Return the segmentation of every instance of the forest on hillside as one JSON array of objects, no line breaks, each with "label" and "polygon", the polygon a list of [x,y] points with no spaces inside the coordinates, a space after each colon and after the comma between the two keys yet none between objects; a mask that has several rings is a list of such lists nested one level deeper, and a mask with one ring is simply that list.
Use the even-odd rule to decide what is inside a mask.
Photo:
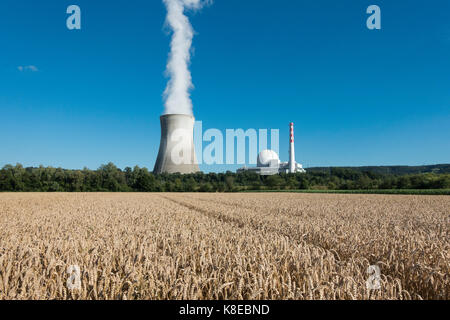
[{"label": "forest on hillside", "polygon": [[[450,174],[450,164],[438,164],[434,165],[410,166],[373,166],[351,167],[340,167],[343,169],[347,169],[364,172],[369,172],[381,174],[394,175],[406,175],[411,174],[430,173],[443,174],[445,173]],[[308,169],[308,171],[313,172],[330,172],[334,167],[313,167]]]}]

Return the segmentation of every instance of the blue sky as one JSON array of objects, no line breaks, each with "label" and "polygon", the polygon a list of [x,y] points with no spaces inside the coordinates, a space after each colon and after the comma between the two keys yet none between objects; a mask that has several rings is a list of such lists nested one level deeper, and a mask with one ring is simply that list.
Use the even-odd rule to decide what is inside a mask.
[{"label": "blue sky", "polygon": [[[192,94],[195,117],[203,122],[203,128],[255,128],[280,129],[280,158],[287,161],[289,121],[296,122],[296,159],[306,166],[415,165],[450,162],[450,2],[446,0],[418,1],[372,1],[215,0],[213,5],[189,15],[196,32],[191,69],[195,88]],[[164,28],[165,10],[161,0],[94,0],[49,1],[1,0],[0,5],[0,115],[0,165],[20,163],[26,166],[48,165],[69,168],[97,168],[100,164],[112,161],[121,168],[137,165],[152,169],[158,152],[160,131],[159,117],[163,111],[162,93],[167,82],[164,73],[169,47],[170,36]],[[66,8],[72,4],[80,5],[82,12],[82,30],[72,32],[66,28]],[[366,8],[372,4],[380,5],[382,13],[382,29],[370,31],[366,26]],[[201,166],[204,171],[235,170],[236,166]],[[19,66],[35,66],[37,70],[30,68],[19,70]]]}]

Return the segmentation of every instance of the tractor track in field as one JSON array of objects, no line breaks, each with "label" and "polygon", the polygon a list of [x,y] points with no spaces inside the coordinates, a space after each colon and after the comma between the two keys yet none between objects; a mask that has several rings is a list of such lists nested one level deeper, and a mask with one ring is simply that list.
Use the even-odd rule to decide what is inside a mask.
[{"label": "tractor track in field", "polygon": [[[263,222],[252,219],[247,224],[238,218],[232,217],[229,216],[220,212],[209,210],[180,200],[176,200],[166,196],[160,196],[166,199],[184,207],[201,213],[209,217],[220,221],[221,222],[229,223],[237,227],[242,228],[246,226],[258,232],[271,232],[286,237],[290,240],[299,243],[304,243],[328,252],[334,256],[337,261],[346,261],[347,254],[343,252],[339,252],[336,248],[325,246],[317,242],[307,240],[305,236],[306,235],[298,236],[290,232],[283,231],[276,227],[270,226]],[[289,228],[288,224],[282,227]],[[224,205],[233,206],[228,204],[221,204]]]},{"label": "tractor track in field", "polygon": [[[178,199],[176,200],[167,196],[160,196],[181,206],[200,213],[206,216],[217,220],[224,223],[228,223],[239,228],[249,227],[250,228],[257,232],[268,232],[283,236],[296,243],[303,243],[308,246],[314,247],[324,251],[333,256],[335,260],[338,264],[344,264],[357,261],[361,261],[361,272],[365,272],[363,265],[367,258],[353,252],[351,253],[343,251],[319,240],[317,235],[312,234],[299,236],[292,232],[280,230],[282,227],[289,229],[290,227],[288,224],[279,226],[279,228],[268,225],[260,220],[258,221],[252,218],[248,223],[244,222],[238,218],[232,217],[217,211],[206,209],[200,206]],[[225,206],[249,210],[254,212],[255,210],[249,206],[228,203],[216,200],[210,201],[202,199],[194,198],[195,201],[211,202]],[[392,270],[384,270],[383,275],[394,279],[400,276],[398,273]],[[412,289],[409,284],[403,284],[406,290],[411,290],[410,293],[417,294]],[[270,213],[276,212],[278,214],[288,215],[271,209]],[[374,259],[383,263],[383,257],[379,257]],[[431,290],[431,285],[429,287]]]}]

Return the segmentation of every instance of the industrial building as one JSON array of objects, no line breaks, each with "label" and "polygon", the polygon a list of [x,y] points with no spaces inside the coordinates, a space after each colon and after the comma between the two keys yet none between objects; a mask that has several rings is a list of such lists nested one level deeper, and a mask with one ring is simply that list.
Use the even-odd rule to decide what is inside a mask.
[{"label": "industrial building", "polygon": [[260,175],[273,175],[281,173],[304,173],[306,172],[302,165],[295,161],[294,134],[294,124],[290,122],[290,139],[289,158],[289,162],[281,162],[276,152],[272,150],[264,150],[260,152],[257,158],[257,167],[245,167],[237,170],[238,173],[245,172],[254,172]]},{"label": "industrial building", "polygon": [[155,174],[168,173],[178,173],[187,174],[199,172],[199,168],[194,147],[193,134],[195,118],[193,116],[181,114],[168,114],[160,117],[161,127],[161,137],[159,153],[155,164],[154,171]]},{"label": "industrial building", "polygon": [[[174,173],[189,174],[199,172],[199,168],[194,147],[193,134],[195,120],[193,116],[181,114],[168,114],[160,117],[161,127],[161,135],[160,148],[153,172],[156,174],[167,173]],[[290,123],[290,137],[289,162],[281,162],[276,152],[272,150],[264,150],[260,152],[257,158],[257,167],[250,168],[246,167],[239,169],[237,173],[246,171],[253,172],[262,175],[274,175],[280,173],[302,173],[306,172],[301,165],[295,161],[294,138],[294,124]]]}]

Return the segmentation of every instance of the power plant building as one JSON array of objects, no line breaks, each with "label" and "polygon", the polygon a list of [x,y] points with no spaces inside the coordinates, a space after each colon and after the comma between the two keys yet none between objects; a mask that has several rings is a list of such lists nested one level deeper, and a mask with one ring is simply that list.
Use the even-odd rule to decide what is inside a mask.
[{"label": "power plant building", "polygon": [[[171,174],[175,173],[188,174],[200,172],[195,152],[193,135],[195,119],[193,116],[181,114],[168,114],[160,117],[161,127],[161,138],[159,151],[153,172],[156,174],[167,173]],[[260,152],[257,158],[257,167],[250,168],[246,167],[237,170],[237,172],[254,172],[261,175],[273,175],[281,173],[306,173],[301,164],[295,162],[294,139],[294,124],[290,123],[290,137],[289,158],[289,162],[281,162],[276,152],[272,150],[264,150]]]},{"label": "power plant building", "polygon": [[200,172],[196,156],[194,145],[193,135],[195,119],[193,116],[181,114],[168,114],[160,117],[161,127],[161,137],[159,153],[155,164],[154,171],[155,174],[167,173],[171,174],[176,173],[187,174]]},{"label": "power plant building", "polygon": [[289,162],[281,162],[276,152],[272,150],[264,150],[260,152],[257,158],[257,167],[245,167],[237,170],[238,173],[247,172],[254,172],[260,175],[273,175],[281,173],[304,173],[306,172],[302,165],[295,161],[294,138],[294,124],[290,122],[290,139],[289,158]]}]

